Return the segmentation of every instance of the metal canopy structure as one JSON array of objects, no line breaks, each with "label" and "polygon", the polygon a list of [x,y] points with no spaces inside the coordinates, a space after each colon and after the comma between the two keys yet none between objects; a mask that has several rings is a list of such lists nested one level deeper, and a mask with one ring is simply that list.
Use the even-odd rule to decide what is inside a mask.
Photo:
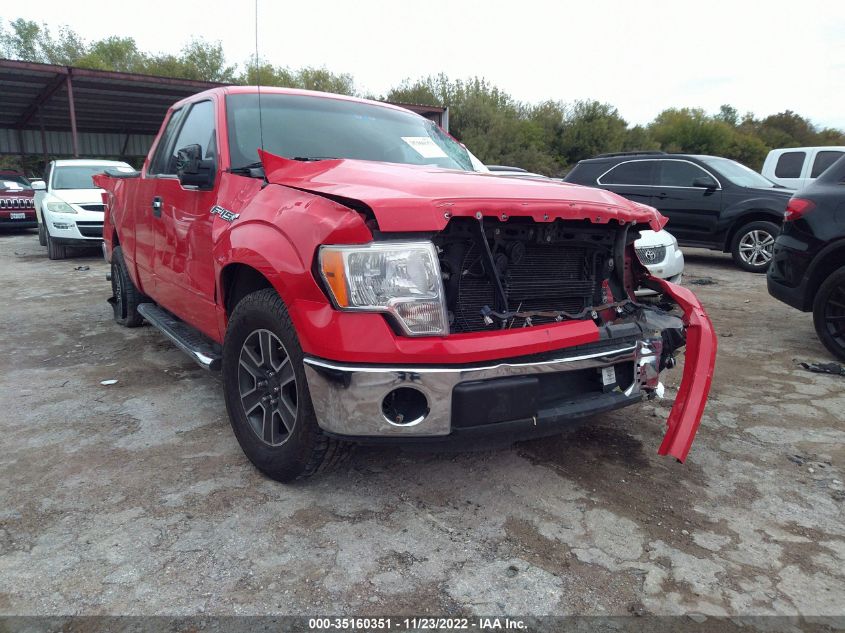
[{"label": "metal canopy structure", "polygon": [[[225,85],[220,83],[88,69],[0,59],[0,155],[36,156],[41,155],[46,163],[50,156],[99,157],[145,157],[169,106],[177,101],[207,89]],[[444,107],[396,103],[434,121],[448,132],[448,109]]]},{"label": "metal canopy structure", "polygon": [[[156,134],[168,107],[178,100],[206,89],[224,85],[218,83],[150,76],[8,60],[0,60],[0,153],[15,154],[71,154],[75,156],[102,153],[102,147],[85,147],[103,145],[103,134],[124,137],[120,149],[113,142],[110,154],[135,155],[139,148],[129,148],[131,136],[150,137]],[[61,142],[62,136],[69,133],[70,147]]]}]

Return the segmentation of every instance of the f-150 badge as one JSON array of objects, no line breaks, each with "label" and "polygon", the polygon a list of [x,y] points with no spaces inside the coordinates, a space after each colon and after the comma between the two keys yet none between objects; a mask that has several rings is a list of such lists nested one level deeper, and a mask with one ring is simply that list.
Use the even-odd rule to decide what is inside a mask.
[{"label": "f-150 badge", "polygon": [[211,208],[210,213],[219,215],[222,219],[228,222],[231,222],[238,218],[239,218],[239,214],[233,212],[222,207],[218,205],[216,205]]}]

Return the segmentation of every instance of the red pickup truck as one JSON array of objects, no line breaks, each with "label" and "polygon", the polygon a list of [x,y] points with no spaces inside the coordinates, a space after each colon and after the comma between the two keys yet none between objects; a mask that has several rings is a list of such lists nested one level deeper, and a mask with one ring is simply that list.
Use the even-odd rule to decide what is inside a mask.
[{"label": "red pickup truck", "polygon": [[[506,178],[475,171],[467,150],[429,120],[389,104],[329,94],[272,88],[226,87],[203,92],[173,105],[140,173],[109,172],[94,179],[105,190],[104,251],[111,268],[115,320],[129,328],[150,321],[205,368],[222,371],[226,405],[235,435],[248,458],[268,476],[284,482],[314,472],[348,442],[436,442],[493,432],[523,437],[558,433],[574,420],[636,403],[662,389],[660,371],[674,366],[676,351],[687,346],[683,378],[659,452],[684,461],[700,422],[714,367],[716,340],[709,318],[691,291],[649,276],[635,255],[633,244],[641,228],[660,229],[667,221],[653,209],[605,191],[552,181]],[[640,283],[653,287],[676,306],[671,312],[637,302],[633,291]]]}]

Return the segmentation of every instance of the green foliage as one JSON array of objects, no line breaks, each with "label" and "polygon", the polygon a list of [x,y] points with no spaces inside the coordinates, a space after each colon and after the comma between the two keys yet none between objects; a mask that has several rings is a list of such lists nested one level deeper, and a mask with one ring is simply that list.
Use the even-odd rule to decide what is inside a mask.
[{"label": "green foliage", "polygon": [[620,117],[617,109],[611,105],[593,101],[578,101],[565,108],[565,123],[557,149],[567,163],[572,164],[600,153],[621,151],[625,143],[627,135],[627,122]]},{"label": "green foliage", "polygon": [[348,74],[334,74],[324,68],[317,68],[307,67],[295,71],[285,67],[275,66],[261,59],[258,64],[252,63],[247,64],[244,71],[237,77],[234,83],[249,85],[258,85],[287,87],[350,95],[356,95],[353,77]]},{"label": "green foliage", "polygon": [[[596,101],[523,103],[482,77],[452,80],[443,73],[414,80],[406,79],[390,90],[382,99],[401,103],[449,106],[450,133],[464,143],[485,163],[511,165],[550,175],[560,175],[578,161],[605,152],[652,150],[713,154],[732,158],[758,170],[770,148],[824,145],[845,145],[845,131],[830,128],[818,129],[807,119],[789,110],[758,119],[751,113],[740,116],[736,108],[726,103],[712,116],[699,108],[664,109],[650,124],[629,126],[614,106]],[[195,38],[188,42],[178,54],[152,53],[139,50],[133,37],[110,36],[88,43],[66,26],[53,31],[48,25],[22,19],[0,22],[0,57],[30,61],[228,83],[291,87],[352,95],[358,94],[352,75],[334,73],[325,68],[292,69],[263,60],[248,60],[241,66],[228,63],[221,43]]]}]

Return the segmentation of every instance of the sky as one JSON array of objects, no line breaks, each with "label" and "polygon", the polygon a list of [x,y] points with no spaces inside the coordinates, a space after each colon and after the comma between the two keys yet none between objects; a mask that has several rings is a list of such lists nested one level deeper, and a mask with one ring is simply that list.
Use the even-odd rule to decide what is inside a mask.
[{"label": "sky", "polygon": [[[763,116],[789,109],[811,119],[817,125],[845,129],[845,2],[810,0],[800,2],[732,0],[724,1],[581,0],[577,2],[542,0],[409,2],[405,0],[338,0],[302,1],[258,0],[258,43],[260,56],[275,64],[291,67],[315,66],[352,74],[360,91],[380,95],[403,80],[443,72],[452,78],[483,76],[520,101],[595,99],[615,105],[630,124],[648,123],[658,112],[671,107],[701,107],[713,113],[724,103]],[[128,3],[81,0],[6,3],[5,19],[20,17],[56,26],[66,24],[88,40],[114,35],[133,36],[142,50],[177,53],[192,36],[221,41],[229,59],[242,65],[255,53],[256,33],[255,0],[213,0]]]}]

